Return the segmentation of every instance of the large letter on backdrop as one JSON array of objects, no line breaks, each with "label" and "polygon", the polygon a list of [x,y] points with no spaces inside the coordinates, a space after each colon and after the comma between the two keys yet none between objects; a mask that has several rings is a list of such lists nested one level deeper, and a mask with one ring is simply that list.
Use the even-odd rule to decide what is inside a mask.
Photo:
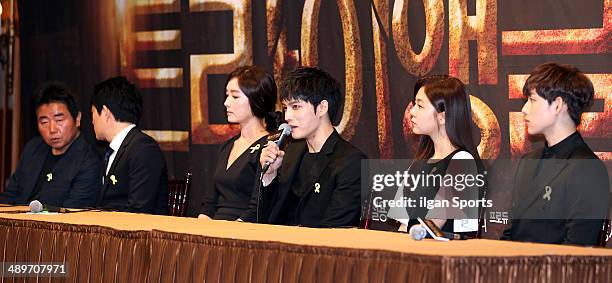
[{"label": "large letter on backdrop", "polygon": [[397,0],[394,4],[392,21],[394,42],[399,59],[406,70],[414,75],[421,76],[427,73],[431,70],[438,58],[441,49],[444,36],[444,8],[443,1],[439,0],[423,0],[425,8],[426,34],[424,44],[421,53],[417,54],[412,50],[408,29],[409,25],[408,12],[408,0]]},{"label": "large letter on backdrop", "polygon": [[[278,86],[287,73],[295,69],[298,65],[298,50],[289,50],[287,43],[287,27],[283,24],[281,14],[286,1],[278,0],[268,0],[266,3],[266,10],[267,42],[267,51],[268,57],[273,59],[274,78]],[[278,109],[282,108],[282,103],[280,100],[276,103]]]},{"label": "large letter on backdrop", "polygon": [[578,29],[541,30],[519,31],[504,31],[502,34],[502,55],[534,55],[557,54],[603,54],[612,52],[612,0],[605,0],[603,11],[603,21],[602,28]]},{"label": "large letter on backdrop", "polygon": [[236,134],[238,130],[238,125],[220,124],[209,124],[208,99],[208,83],[207,74],[225,74],[240,66],[252,63],[252,39],[250,0],[215,0],[211,1],[201,0],[189,0],[190,12],[207,11],[219,11],[228,10],[233,12],[233,53],[229,54],[197,55],[190,55],[190,62],[191,126],[193,144],[217,144]]},{"label": "large letter on backdrop", "polygon": [[499,123],[493,111],[485,102],[474,96],[470,95],[470,101],[472,108],[473,121],[480,129],[481,140],[477,148],[479,154],[482,159],[487,159],[491,160],[497,158],[500,151],[501,141],[501,131]]},{"label": "large letter on backdrop", "polygon": [[477,40],[478,66],[478,83],[481,84],[493,85],[497,84],[498,61],[497,50],[497,0],[476,0],[476,16],[467,16],[467,0],[449,0],[449,74],[457,77],[467,85],[469,82],[469,55],[468,40]]},{"label": "large letter on backdrop", "polygon": [[[355,6],[353,1],[347,0],[337,0],[338,7],[342,24],[344,46],[345,50],[345,92],[344,107],[341,120],[337,128],[344,138],[350,140],[354,134],[356,126],[360,116],[362,100],[362,63],[359,27]],[[306,66],[314,66],[318,65],[318,22],[320,6],[320,0],[306,0],[304,6],[302,18],[301,38],[302,60],[302,64]]]},{"label": "large letter on backdrop", "polygon": [[[393,158],[394,152],[394,147],[392,135],[392,130],[391,109],[389,101],[389,82],[387,68],[387,40],[389,38],[384,36],[389,34],[389,27],[388,22],[389,8],[387,0],[376,0],[372,9],[373,41],[374,58],[376,85],[376,98],[378,141],[379,147],[380,159]],[[381,24],[379,26],[379,19]]]}]

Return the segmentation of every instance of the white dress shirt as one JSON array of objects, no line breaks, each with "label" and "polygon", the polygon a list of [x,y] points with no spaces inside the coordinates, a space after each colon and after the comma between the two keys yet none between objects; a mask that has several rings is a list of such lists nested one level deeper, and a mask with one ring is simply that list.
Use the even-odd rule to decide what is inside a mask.
[{"label": "white dress shirt", "polygon": [[113,151],[109,158],[106,170],[106,174],[107,176],[111,167],[115,157],[120,147],[128,133],[131,129],[135,127],[135,124],[131,124],[125,128],[118,133],[112,140],[109,145],[109,146]]}]

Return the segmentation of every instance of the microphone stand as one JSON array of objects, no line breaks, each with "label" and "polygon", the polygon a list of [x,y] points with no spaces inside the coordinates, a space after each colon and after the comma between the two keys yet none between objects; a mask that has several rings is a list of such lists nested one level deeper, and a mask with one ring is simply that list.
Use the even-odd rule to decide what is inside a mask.
[{"label": "microphone stand", "polygon": [[258,192],[256,214],[256,223],[260,223],[260,203],[262,196],[262,190],[261,192],[263,182],[263,178],[265,171],[264,173],[263,168],[259,178],[258,184],[257,184],[256,188]]}]

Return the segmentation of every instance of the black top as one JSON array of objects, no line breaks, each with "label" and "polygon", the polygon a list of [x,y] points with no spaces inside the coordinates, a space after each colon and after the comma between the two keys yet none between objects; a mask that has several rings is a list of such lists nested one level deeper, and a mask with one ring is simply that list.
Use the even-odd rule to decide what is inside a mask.
[{"label": "black top", "polygon": [[[10,178],[4,192],[0,193],[0,203],[19,204],[27,204],[33,196],[43,204],[60,207],[75,208],[91,207],[95,205],[96,199],[99,193],[100,171],[101,163],[95,149],[80,135],[70,146],[53,167],[51,180],[47,181],[46,176],[49,172],[42,167],[51,153],[51,147],[45,143],[41,137],[34,138],[25,145],[19,164],[15,172]],[[39,185],[38,194],[33,192],[40,175],[45,178]]]},{"label": "black top", "polygon": [[554,158],[565,159],[569,157],[569,156],[576,147],[582,143],[582,138],[578,131],[577,131],[572,134],[560,142],[551,147],[548,146],[548,143],[546,143],[542,153],[542,159]]},{"label": "black top", "polygon": [[227,220],[236,220],[247,209],[255,187],[259,179],[256,173],[259,166],[259,159],[261,150],[267,142],[267,135],[261,138],[252,144],[227,168],[229,156],[235,142],[241,135],[236,135],[224,143],[221,147],[213,178],[213,185],[206,188],[203,205],[202,213],[214,219]]},{"label": "black top", "polygon": [[[462,150],[458,149],[448,155],[443,159],[435,161],[419,160],[415,162],[410,171],[411,174],[417,174],[421,173],[426,174],[444,175],[454,154]],[[407,189],[404,193],[408,195],[413,199],[418,199],[425,198],[429,200],[434,199],[439,189],[439,184],[433,185],[432,183],[429,187],[425,186],[420,186],[411,192]],[[417,206],[417,207],[408,210],[408,214],[410,218],[408,227],[419,224],[417,217],[424,219],[429,211],[426,207]],[[452,226],[448,228],[450,220],[449,220],[441,230],[452,232]]]},{"label": "black top", "polygon": [[[286,218],[283,224],[290,225],[297,225],[298,223],[296,216],[297,207],[298,207],[301,199],[307,194],[309,189],[308,186],[311,178],[308,169],[304,170],[301,170],[296,174],[295,179],[291,186],[291,190],[288,197],[286,204],[285,202]],[[311,168],[315,163],[318,153],[312,153],[308,152],[303,155],[301,162],[300,168]]]},{"label": "black top", "polygon": [[28,200],[31,201],[37,199],[43,183],[52,181],[53,175],[53,170],[58,160],[62,158],[63,154],[61,155],[54,155],[50,151],[46,159],[40,172],[35,186]]},{"label": "black top", "polygon": [[[449,169],[453,156],[464,149],[457,149],[442,159],[437,161],[431,160],[430,161],[422,160],[416,161],[410,171],[412,174],[416,174],[420,173],[444,176],[446,173],[454,175],[462,173],[467,173],[466,170],[472,171],[473,169],[480,170],[478,162],[474,160],[476,167],[474,168],[465,167],[464,164],[458,164],[458,166],[453,166],[453,170]],[[408,195],[413,199],[425,198],[428,200],[434,200],[440,188],[438,181],[433,184],[427,184],[430,186],[420,186],[411,193],[408,189],[403,194]],[[419,223],[417,217],[424,219],[430,211],[425,207],[418,206],[407,210],[410,218],[408,227]],[[443,227],[440,227],[442,231],[455,233],[454,224],[453,219],[447,219]],[[479,196],[485,188],[478,188]],[[460,234],[466,234],[472,236],[473,232],[468,232]]]},{"label": "black top", "polygon": [[296,224],[308,227],[331,227],[358,226],[361,209],[361,160],[367,158],[364,154],[341,137],[335,130],[326,141],[310,167],[305,168],[301,161],[308,151],[305,140],[294,140],[288,144],[282,164],[275,179],[267,187],[262,187],[260,202],[256,196],[252,198],[248,211],[239,217],[245,221],[275,224],[285,224],[286,214],[285,207],[289,194],[292,190],[294,181],[299,172],[307,171],[308,178],[303,186],[305,194],[301,197],[296,210]]},{"label": "black top", "polygon": [[[541,160],[554,158],[563,159],[567,159],[573,150],[582,140],[580,135],[577,131],[572,134],[560,142],[551,147],[549,147],[547,142],[546,142],[541,155]],[[534,177],[538,177],[542,173],[544,165],[544,162],[540,161],[535,174],[534,173]]]}]

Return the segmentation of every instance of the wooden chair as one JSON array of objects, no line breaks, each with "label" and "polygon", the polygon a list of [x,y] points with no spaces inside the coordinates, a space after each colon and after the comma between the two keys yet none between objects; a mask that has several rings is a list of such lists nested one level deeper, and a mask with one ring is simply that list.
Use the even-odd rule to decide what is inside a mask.
[{"label": "wooden chair", "polygon": [[602,247],[606,247],[607,241],[608,243],[607,239],[608,235],[610,235],[612,224],[611,226],[611,221],[608,219],[606,219],[603,223],[600,232],[598,240],[597,246]]},{"label": "wooden chair", "polygon": [[[600,247],[606,247],[607,241],[608,243],[607,237],[611,234],[612,230],[612,223],[610,217],[610,213],[612,213],[611,209],[608,213],[608,219],[605,219],[605,220],[602,225],[598,238],[597,246]],[[612,203],[612,193],[610,193],[610,200]]]},{"label": "wooden chair", "polygon": [[169,215],[171,216],[185,216],[187,203],[188,192],[190,187],[190,183],[192,175],[190,172],[186,172],[184,180],[168,180],[169,198],[168,197]]}]

